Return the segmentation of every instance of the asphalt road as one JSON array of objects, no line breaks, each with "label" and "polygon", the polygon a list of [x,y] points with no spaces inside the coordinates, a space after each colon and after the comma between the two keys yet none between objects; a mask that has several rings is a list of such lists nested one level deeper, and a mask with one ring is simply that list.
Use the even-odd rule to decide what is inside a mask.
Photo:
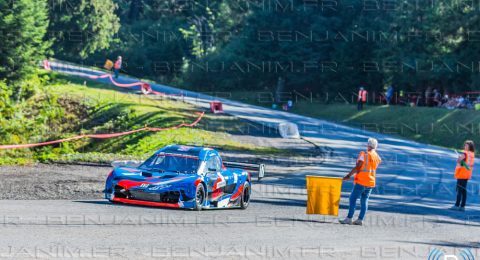
[{"label": "asphalt road", "polygon": [[215,210],[199,212],[116,205],[110,204],[103,200],[69,201],[60,200],[38,201],[1,201],[2,216],[0,227],[2,238],[0,242],[0,257],[7,258],[126,258],[137,259],[160,258],[195,258],[244,259],[248,258],[369,259],[426,259],[431,247],[444,247],[451,251],[450,246],[473,247],[468,241],[472,241],[474,229],[478,230],[478,223],[466,225],[460,222],[434,216],[409,215],[383,212],[375,206],[369,214],[366,227],[338,225],[334,217],[307,216],[301,196],[295,199],[290,196],[284,198],[256,197],[247,210]]},{"label": "asphalt road", "polygon": [[[221,210],[197,212],[111,205],[102,200],[72,201],[0,201],[3,222],[0,226],[0,257],[22,256],[14,253],[24,253],[27,258],[32,251],[37,256],[57,250],[60,258],[69,258],[64,252],[85,253],[87,257],[101,257],[116,258],[115,254],[129,258],[196,258],[215,257],[223,259],[236,258],[275,258],[354,259],[426,259],[433,248],[444,250],[446,254],[460,254],[461,249],[470,248],[476,256],[480,258],[480,206],[479,169],[475,166],[473,180],[469,182],[468,210],[464,213],[447,210],[453,203],[455,188],[454,171],[456,154],[446,149],[404,140],[394,137],[351,128],[325,121],[222,99],[226,113],[274,127],[281,122],[295,122],[303,135],[329,152],[322,164],[314,167],[299,164],[295,170],[290,170],[288,174],[272,172],[260,184],[254,185],[253,202],[247,210]],[[384,160],[377,173],[377,186],[372,195],[366,222],[363,227],[338,225],[333,217],[309,216],[305,214],[305,175],[342,176],[353,166],[356,156],[365,147],[368,136],[379,139],[379,153]],[[155,84],[153,88],[157,91],[173,94],[184,93],[186,101],[206,108],[212,97]],[[343,184],[341,217],[345,215],[348,195],[352,187],[351,181]],[[81,76],[87,73],[99,73],[72,66],[63,72]],[[132,82],[136,79],[120,77],[121,82]]]}]

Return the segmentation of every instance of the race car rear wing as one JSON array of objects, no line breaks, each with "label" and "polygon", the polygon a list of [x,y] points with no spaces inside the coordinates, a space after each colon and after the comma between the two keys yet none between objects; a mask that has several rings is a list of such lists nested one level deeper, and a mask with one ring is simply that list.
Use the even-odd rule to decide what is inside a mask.
[{"label": "race car rear wing", "polygon": [[258,181],[259,181],[264,177],[265,173],[265,165],[263,164],[256,164],[237,162],[230,162],[224,161],[223,164],[225,167],[230,168],[236,168],[245,170],[249,171],[253,171],[258,173]]}]

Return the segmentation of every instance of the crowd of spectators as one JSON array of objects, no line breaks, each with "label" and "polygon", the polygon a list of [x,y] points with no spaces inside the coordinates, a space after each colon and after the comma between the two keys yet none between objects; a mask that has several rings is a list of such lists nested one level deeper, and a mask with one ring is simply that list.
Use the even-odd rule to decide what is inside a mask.
[{"label": "crowd of spectators", "polygon": [[[480,93],[462,94],[442,94],[438,89],[429,87],[423,93],[419,92],[414,93],[410,92],[405,94],[401,92],[397,93],[396,99],[394,96],[393,103],[410,106],[417,106],[440,107],[448,109],[475,109],[480,110]],[[386,100],[384,101],[388,104],[392,103],[390,102],[388,96],[391,95],[388,90],[385,94]]]}]

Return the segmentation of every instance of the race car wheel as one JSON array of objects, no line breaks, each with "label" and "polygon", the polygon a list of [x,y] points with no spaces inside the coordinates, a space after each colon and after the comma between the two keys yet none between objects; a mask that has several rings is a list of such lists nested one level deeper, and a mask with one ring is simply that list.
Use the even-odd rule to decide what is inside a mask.
[{"label": "race car wheel", "polygon": [[249,204],[251,191],[250,188],[249,182],[245,182],[243,189],[243,191],[241,197],[240,206],[242,209],[246,209],[247,208]]},{"label": "race car wheel", "polygon": [[205,192],[204,187],[202,184],[198,184],[200,185],[197,185],[195,199],[195,206],[194,210],[200,211],[201,210],[204,203],[205,197]]}]

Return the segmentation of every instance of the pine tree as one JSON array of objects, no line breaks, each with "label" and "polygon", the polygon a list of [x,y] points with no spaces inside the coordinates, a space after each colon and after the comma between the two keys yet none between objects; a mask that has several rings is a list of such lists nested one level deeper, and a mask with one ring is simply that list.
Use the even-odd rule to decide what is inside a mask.
[{"label": "pine tree", "polygon": [[10,81],[19,79],[32,72],[34,68],[44,56],[50,44],[44,38],[48,25],[47,5],[45,0],[24,0],[6,1],[2,0],[0,3],[0,79],[5,79]]},{"label": "pine tree", "polygon": [[120,26],[119,19],[115,13],[117,6],[110,0],[50,0],[50,18],[49,35],[54,39],[54,48],[56,56],[62,58],[66,57],[72,60],[79,60],[79,58],[84,58],[96,51],[103,50],[109,48],[113,40],[114,36],[118,31]]}]

